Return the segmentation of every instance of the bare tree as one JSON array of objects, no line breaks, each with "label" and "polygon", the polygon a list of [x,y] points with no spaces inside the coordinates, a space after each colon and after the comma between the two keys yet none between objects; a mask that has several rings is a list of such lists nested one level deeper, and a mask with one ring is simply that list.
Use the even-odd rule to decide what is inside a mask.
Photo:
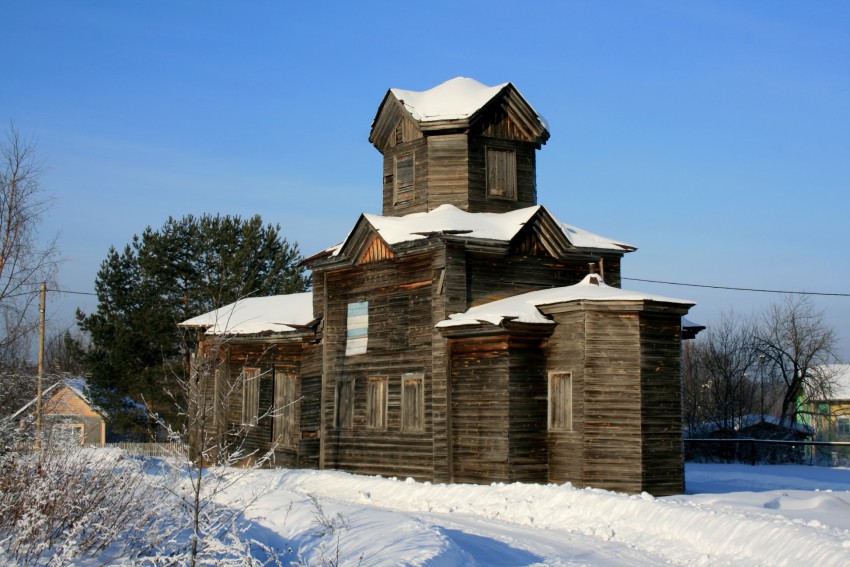
[{"label": "bare tree", "polygon": [[43,168],[37,154],[34,142],[21,136],[12,123],[6,134],[5,142],[0,143],[0,221],[0,324],[4,325],[4,333],[0,341],[0,350],[11,348],[17,341],[25,341],[27,336],[37,324],[37,317],[33,316],[38,299],[37,289],[41,281],[53,282],[57,264],[56,239],[43,242],[37,237],[39,224],[50,203],[50,197],[46,195],[40,183]]},{"label": "bare tree", "polygon": [[758,386],[754,370],[758,362],[758,355],[754,348],[752,322],[730,312],[723,314],[720,321],[703,333],[687,351],[684,362],[685,370],[683,374],[683,396],[686,426],[691,427],[703,423],[713,423],[722,431],[732,431],[738,419],[755,411],[757,407]]},{"label": "bare tree", "polygon": [[767,371],[782,387],[780,419],[793,423],[801,409],[811,399],[822,398],[829,393],[831,386],[829,378],[816,370],[820,366],[836,361],[834,351],[837,339],[833,329],[826,324],[823,312],[816,310],[807,296],[788,296],[769,307],[762,316],[754,335],[756,352],[765,356],[769,366]]}]

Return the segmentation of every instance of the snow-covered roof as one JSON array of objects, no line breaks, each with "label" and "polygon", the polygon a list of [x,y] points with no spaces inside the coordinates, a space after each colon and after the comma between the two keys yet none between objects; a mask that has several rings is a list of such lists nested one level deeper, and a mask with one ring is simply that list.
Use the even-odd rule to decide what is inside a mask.
[{"label": "snow-covered roof", "polygon": [[[761,423],[766,423],[778,427],[782,424],[778,418],[770,415],[752,414],[739,416],[732,419],[732,430],[738,431],[759,425]],[[723,429],[727,425],[722,421],[713,421],[697,425],[684,431],[685,435],[690,437],[711,434]],[[795,422],[790,424],[786,421],[784,426],[806,435],[814,435],[814,430],[807,425]]]},{"label": "snow-covered roof", "polygon": [[412,91],[394,88],[389,90],[399,100],[415,119],[421,122],[431,121],[464,119],[473,115],[498,94],[508,83],[504,83],[493,87],[489,87],[473,79],[461,77],[456,77],[426,91]]},{"label": "snow-covered roof", "polygon": [[[379,234],[387,244],[392,245],[427,238],[428,235],[440,233],[457,234],[465,237],[509,242],[538,211],[545,208],[538,205],[502,213],[469,213],[449,204],[444,204],[430,211],[414,213],[403,216],[386,216],[371,214],[363,214],[364,218]],[[585,248],[606,250],[631,251],[636,247],[612,239],[597,235],[561,222],[546,211],[562,229],[569,242],[579,248]],[[328,249],[334,256],[340,253],[344,246],[340,245]]]},{"label": "snow-covered roof", "polygon": [[[93,410],[105,416],[105,412],[91,401],[88,385],[86,379],[82,377],[69,377],[61,380],[44,389],[42,393],[42,398],[43,402],[50,399],[60,387],[64,386],[69,389]],[[35,408],[37,401],[37,397],[33,399],[7,418],[8,421],[13,421],[17,419],[22,415],[30,410]]]},{"label": "snow-covered roof", "polygon": [[631,291],[608,286],[598,274],[588,274],[582,281],[574,285],[535,291],[499,300],[474,307],[463,313],[452,314],[449,319],[439,322],[436,326],[442,328],[465,325],[470,325],[485,322],[497,325],[507,318],[524,323],[532,323],[553,324],[553,321],[544,316],[538,308],[545,305],[583,300],[594,301],[636,301],[645,300],[681,304],[691,306],[694,302],[661,296],[638,291]]},{"label": "snow-covered roof", "polygon": [[293,294],[246,298],[187,320],[178,325],[182,327],[197,327],[206,328],[205,333],[209,335],[237,335],[292,331],[313,321],[312,291]]}]

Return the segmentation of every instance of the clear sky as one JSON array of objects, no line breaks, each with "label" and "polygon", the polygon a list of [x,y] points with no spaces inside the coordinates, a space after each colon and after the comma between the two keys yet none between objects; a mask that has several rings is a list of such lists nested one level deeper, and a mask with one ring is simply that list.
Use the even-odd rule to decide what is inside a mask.
[{"label": "clear sky", "polygon": [[[624,277],[755,288],[850,294],[850,2],[473,1],[423,2],[50,2],[4,2],[0,27],[4,52],[0,82],[0,120],[13,120],[22,133],[35,136],[48,169],[42,183],[57,199],[42,231],[58,235],[65,261],[59,277],[63,289],[92,292],[96,272],[110,245],[121,248],[148,225],[158,228],[168,216],[205,213],[252,215],[280,224],[286,237],[308,255],[342,240],[361,212],[381,212],[381,156],[367,141],[371,122],[388,87],[422,91],[456,76],[469,76],[489,86],[510,81],[548,121],[552,137],[538,154],[538,200],[563,221],[639,247],[624,259]],[[690,318],[710,325],[725,309],[746,315],[779,298],[770,294],[710,290],[626,281],[624,286],[697,301]],[[841,356],[850,360],[850,297],[813,297],[841,338]],[[71,323],[75,306],[94,310],[93,297],[54,294],[47,310],[53,327]]]}]

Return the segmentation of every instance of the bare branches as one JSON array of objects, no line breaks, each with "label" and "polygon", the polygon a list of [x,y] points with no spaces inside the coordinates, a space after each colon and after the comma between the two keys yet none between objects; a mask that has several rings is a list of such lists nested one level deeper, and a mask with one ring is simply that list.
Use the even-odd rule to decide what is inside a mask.
[{"label": "bare branches", "polygon": [[797,421],[797,415],[809,407],[812,400],[828,399],[835,378],[826,370],[828,364],[835,361],[834,349],[837,341],[834,331],[826,324],[823,313],[814,309],[811,298],[799,296],[786,296],[753,319],[725,314],[719,323],[711,327],[692,344],[686,346],[683,373],[683,395],[684,425],[690,428],[712,422],[720,431],[733,432],[736,421],[748,414],[768,414],[790,423]]},{"label": "bare branches", "polygon": [[12,123],[6,134],[5,141],[0,144],[0,316],[5,327],[5,335],[0,341],[0,348],[4,348],[24,338],[35,324],[35,318],[31,317],[32,307],[36,299],[35,289],[42,280],[53,282],[57,265],[56,238],[43,242],[39,241],[37,230],[44,214],[50,205],[51,199],[43,190],[40,184],[43,166],[39,159],[33,140],[22,137]]},{"label": "bare branches", "polygon": [[755,337],[757,351],[769,361],[775,375],[783,381],[785,385],[780,418],[794,421],[801,405],[830,386],[816,371],[817,367],[835,361],[834,349],[837,341],[834,331],[826,324],[823,313],[814,308],[809,298],[796,296],[785,296],[782,301],[774,304],[762,315]]}]

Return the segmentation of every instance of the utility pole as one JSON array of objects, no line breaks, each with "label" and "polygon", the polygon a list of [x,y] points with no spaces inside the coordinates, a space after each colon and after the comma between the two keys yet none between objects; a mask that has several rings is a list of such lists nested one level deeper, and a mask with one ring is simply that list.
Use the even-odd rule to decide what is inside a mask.
[{"label": "utility pole", "polygon": [[38,452],[41,448],[42,416],[42,386],[43,374],[44,352],[45,330],[46,285],[46,281],[43,281],[41,285],[40,310],[40,331],[39,340],[38,363],[37,391],[36,412],[36,440],[35,445]]}]

